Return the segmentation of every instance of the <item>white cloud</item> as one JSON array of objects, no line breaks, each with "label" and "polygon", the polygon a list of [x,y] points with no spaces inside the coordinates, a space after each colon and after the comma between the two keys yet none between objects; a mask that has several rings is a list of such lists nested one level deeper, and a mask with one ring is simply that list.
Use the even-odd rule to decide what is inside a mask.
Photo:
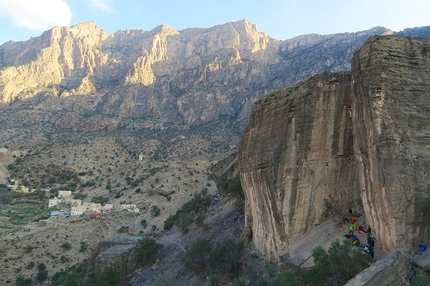
[{"label": "white cloud", "polygon": [[114,13],[115,11],[109,4],[113,1],[111,0],[90,0],[92,5],[96,8],[106,12]]},{"label": "white cloud", "polygon": [[64,26],[69,25],[72,17],[72,13],[66,3],[62,0],[37,0],[39,1],[31,0],[0,0],[0,15],[4,15],[10,17],[18,27],[23,27],[35,30],[46,30],[51,28],[54,26]]}]

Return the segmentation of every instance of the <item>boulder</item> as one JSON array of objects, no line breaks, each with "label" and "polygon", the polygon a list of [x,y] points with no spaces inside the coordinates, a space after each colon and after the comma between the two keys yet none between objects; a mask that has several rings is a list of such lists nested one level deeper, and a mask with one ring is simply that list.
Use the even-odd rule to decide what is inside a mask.
[{"label": "boulder", "polygon": [[430,250],[428,249],[419,255],[413,260],[413,264],[419,268],[423,269],[425,271],[429,271],[430,269]]},{"label": "boulder", "polygon": [[110,267],[116,270],[120,273],[120,279],[123,279],[135,271],[136,267],[136,262],[134,258],[133,252],[133,248],[136,246],[137,240],[141,238],[140,236],[129,236],[131,237],[117,238],[105,239],[101,239],[97,247],[97,255],[95,259],[95,272],[98,273],[102,272],[105,267]]},{"label": "boulder", "polygon": [[361,272],[352,279],[347,282],[344,286],[397,286],[410,285],[409,280],[412,276],[414,272],[414,268],[400,252],[394,252],[380,259]]}]

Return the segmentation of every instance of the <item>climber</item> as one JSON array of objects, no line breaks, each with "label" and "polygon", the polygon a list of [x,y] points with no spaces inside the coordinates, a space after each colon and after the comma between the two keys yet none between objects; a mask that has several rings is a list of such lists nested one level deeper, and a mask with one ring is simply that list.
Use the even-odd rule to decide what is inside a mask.
[{"label": "climber", "polygon": [[422,242],[418,245],[420,253],[420,254],[424,252],[427,248],[427,245],[423,242],[425,241],[420,241]]},{"label": "climber", "polygon": [[358,229],[356,227],[356,218],[354,216],[351,218],[351,222],[354,226],[354,230]]},{"label": "climber", "polygon": [[354,235],[354,231],[355,225],[352,223],[350,223],[349,226],[349,235]]},{"label": "climber", "polygon": [[346,105],[346,106],[348,110],[350,117],[352,117],[352,109],[351,105],[347,104]]},{"label": "climber", "polygon": [[367,233],[367,242],[371,257],[374,258],[374,240],[370,235],[370,233]]}]

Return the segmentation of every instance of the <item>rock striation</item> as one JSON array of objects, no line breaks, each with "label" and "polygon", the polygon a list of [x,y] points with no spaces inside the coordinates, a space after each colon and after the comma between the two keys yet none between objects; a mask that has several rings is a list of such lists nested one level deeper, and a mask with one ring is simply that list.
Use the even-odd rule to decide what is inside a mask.
[{"label": "rock striation", "polygon": [[[388,252],[399,251],[406,253],[414,249],[420,240],[430,240],[430,228],[424,221],[422,207],[428,202],[429,166],[430,153],[427,142],[430,131],[427,108],[430,103],[429,71],[430,67],[430,40],[411,37],[391,36],[376,36],[368,39],[352,59],[352,73],[324,73],[280,90],[275,96],[263,98],[256,103],[242,138],[238,153],[241,179],[246,197],[246,226],[251,227],[255,246],[271,259],[277,259],[282,250],[302,234],[323,221],[323,199],[338,201],[338,207],[345,210],[349,207],[362,208],[367,222],[372,228],[378,243]],[[351,115],[346,105],[351,105]]]}]

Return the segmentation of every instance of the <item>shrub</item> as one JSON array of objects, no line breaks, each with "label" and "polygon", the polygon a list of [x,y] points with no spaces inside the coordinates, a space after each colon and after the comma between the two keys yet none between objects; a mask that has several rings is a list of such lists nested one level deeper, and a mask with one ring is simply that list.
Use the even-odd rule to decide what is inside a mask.
[{"label": "shrub", "polygon": [[46,265],[43,263],[39,263],[37,267],[39,271],[47,270],[46,269]]},{"label": "shrub", "polygon": [[82,200],[86,198],[87,198],[88,195],[80,192],[77,192],[73,194],[73,198],[75,199],[79,199]]},{"label": "shrub", "polygon": [[129,226],[121,226],[119,230],[117,231],[120,233],[128,233],[129,229]]},{"label": "shrub", "polygon": [[105,267],[102,272],[96,275],[95,280],[96,281],[90,285],[99,286],[103,286],[108,285],[110,286],[119,285],[120,281],[120,273],[116,270],[110,267]]},{"label": "shrub", "polygon": [[270,280],[268,284],[268,286],[280,286],[278,285],[287,286],[296,286],[303,285],[300,281],[300,280],[297,274],[292,270],[282,271],[276,278]]},{"label": "shrub", "polygon": [[207,263],[207,259],[210,252],[211,248],[210,244],[208,240],[204,238],[198,238],[189,245],[186,246],[186,251],[179,254],[179,260],[183,263],[185,267],[193,271],[196,276],[206,269]]},{"label": "shrub", "polygon": [[38,281],[42,282],[43,281],[47,279],[48,275],[48,271],[46,270],[39,270],[39,272],[38,272],[36,277]]},{"label": "shrub", "polygon": [[218,242],[213,250],[209,253],[208,263],[211,268],[216,269],[222,273],[234,272],[239,269],[240,264],[239,262],[242,254],[243,246],[243,242],[235,243],[232,239],[228,239],[223,241]]},{"label": "shrub", "polygon": [[141,225],[145,230],[147,226],[147,223],[146,219],[142,219],[140,222]]},{"label": "shrub", "polygon": [[342,285],[352,278],[366,267],[364,260],[364,256],[347,240],[343,240],[342,245],[337,238],[337,240],[333,242],[327,252],[323,247],[318,246],[312,250],[312,254],[315,264],[315,266],[303,275],[303,279],[308,283],[312,285],[320,285],[322,280],[326,280],[328,284],[333,285],[337,284]]},{"label": "shrub", "polygon": [[169,230],[175,225],[179,226],[183,233],[187,233],[188,227],[193,221],[195,217],[200,215],[205,212],[212,201],[212,197],[207,193],[207,189],[203,189],[200,193],[198,193],[189,201],[182,206],[174,215],[170,215],[164,223],[164,230]]},{"label": "shrub", "polygon": [[153,284],[153,286],[175,286],[179,285],[174,277],[168,276],[161,276],[157,278],[157,279]]},{"label": "shrub", "polygon": [[87,250],[88,246],[86,244],[82,244],[80,247],[79,252],[85,252]]},{"label": "shrub", "polygon": [[97,203],[101,203],[99,204],[103,205],[110,200],[108,199],[110,198],[103,196],[94,196],[93,198],[92,196],[91,202]]},{"label": "shrub", "polygon": [[31,285],[32,281],[32,279],[30,278],[26,278],[22,276],[18,276],[16,279],[16,285],[19,286]]},{"label": "shrub", "polygon": [[219,286],[221,283],[221,277],[218,275],[213,275],[209,277],[209,285],[212,286]]},{"label": "shrub", "polygon": [[65,250],[69,250],[71,248],[71,244],[68,242],[66,242],[62,244],[61,247]]},{"label": "shrub", "polygon": [[142,238],[138,240],[135,247],[134,248],[134,252],[137,263],[148,264],[153,258],[157,253],[159,249],[160,249],[164,246],[162,244],[158,243],[152,239],[146,237],[142,237]]},{"label": "shrub", "polygon": [[176,215],[170,215],[164,222],[163,229],[166,230],[170,230],[175,224],[177,218]]},{"label": "shrub", "polygon": [[278,91],[276,90],[274,90],[270,92],[265,94],[264,97],[272,97],[276,95],[277,95]]},{"label": "shrub", "polygon": [[160,214],[160,208],[154,205],[155,206],[152,206],[151,210],[151,214],[155,217],[159,216]]},{"label": "shrub", "polygon": [[153,196],[155,194],[155,190],[151,189],[147,189],[146,191],[149,196]]},{"label": "shrub", "polygon": [[28,269],[30,269],[34,268],[35,264],[35,262],[34,261],[30,261],[28,265],[27,266]]},{"label": "shrub", "polygon": [[181,213],[178,217],[176,223],[181,230],[182,234],[186,234],[188,231],[188,226],[192,224],[193,220],[193,216],[191,214],[187,213]]},{"label": "shrub", "polygon": [[31,245],[27,245],[24,250],[26,252],[24,253],[28,253],[32,252],[33,248]]}]

